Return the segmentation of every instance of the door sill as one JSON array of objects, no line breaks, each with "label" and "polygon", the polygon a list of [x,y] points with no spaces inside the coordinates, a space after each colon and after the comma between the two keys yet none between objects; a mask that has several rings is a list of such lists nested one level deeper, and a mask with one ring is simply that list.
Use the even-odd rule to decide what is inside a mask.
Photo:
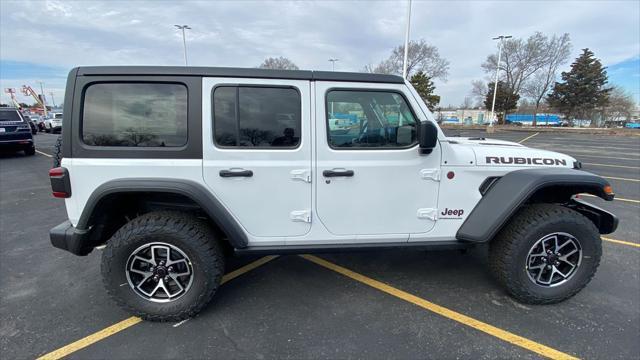
[{"label": "door sill", "polygon": [[258,254],[262,255],[291,254],[322,253],[356,252],[375,251],[391,249],[403,249],[428,250],[447,250],[464,249],[474,246],[474,243],[462,242],[454,240],[452,241],[437,241],[415,242],[389,243],[371,243],[349,244],[335,244],[272,246],[251,246],[240,249],[235,249],[235,253],[239,255],[249,255]]}]

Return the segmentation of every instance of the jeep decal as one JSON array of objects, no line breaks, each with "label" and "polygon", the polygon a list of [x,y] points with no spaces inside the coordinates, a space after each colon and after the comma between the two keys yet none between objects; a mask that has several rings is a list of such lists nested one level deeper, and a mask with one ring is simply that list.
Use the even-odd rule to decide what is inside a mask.
[{"label": "jeep decal", "polygon": [[460,218],[464,214],[464,210],[462,209],[452,209],[446,208],[439,214],[444,218]]},{"label": "jeep decal", "polygon": [[526,164],[533,165],[562,165],[566,166],[566,159],[540,158],[536,158],[514,157],[498,157],[486,156],[486,164],[509,164],[522,165]]}]

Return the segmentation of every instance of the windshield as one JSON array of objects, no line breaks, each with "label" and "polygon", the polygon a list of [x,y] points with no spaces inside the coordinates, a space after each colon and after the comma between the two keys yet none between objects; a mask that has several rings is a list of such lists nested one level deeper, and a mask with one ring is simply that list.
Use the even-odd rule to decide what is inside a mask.
[{"label": "windshield", "polygon": [[5,111],[0,111],[0,122],[22,122],[22,120],[17,111],[11,111],[3,110]]},{"label": "windshield", "polygon": [[61,119],[63,118],[63,114],[59,113],[61,114],[55,114],[55,119]]}]

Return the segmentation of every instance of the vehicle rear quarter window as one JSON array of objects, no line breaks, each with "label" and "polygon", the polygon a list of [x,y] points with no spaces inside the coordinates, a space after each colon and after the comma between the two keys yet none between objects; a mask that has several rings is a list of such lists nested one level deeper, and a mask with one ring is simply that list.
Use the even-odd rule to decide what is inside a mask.
[{"label": "vehicle rear quarter window", "polygon": [[95,146],[148,147],[179,147],[185,145],[187,141],[187,89],[185,85],[169,83],[98,83],[90,85],[85,91],[82,120],[82,137],[85,144]]},{"label": "vehicle rear quarter window", "polygon": [[214,89],[213,96],[213,119],[215,144],[224,147],[253,148],[295,148],[300,144],[301,124],[301,100],[299,92],[295,89],[286,87],[236,86],[219,86]]}]

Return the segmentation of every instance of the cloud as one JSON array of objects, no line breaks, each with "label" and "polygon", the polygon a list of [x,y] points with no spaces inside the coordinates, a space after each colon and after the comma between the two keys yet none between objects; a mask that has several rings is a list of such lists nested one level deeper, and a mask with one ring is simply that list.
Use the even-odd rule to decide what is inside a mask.
[{"label": "cloud", "polygon": [[[183,65],[181,34],[174,28],[173,24],[188,24],[194,29],[186,33],[190,65],[255,67],[267,56],[287,56],[304,69],[330,69],[329,57],[340,58],[335,70],[358,71],[365,65],[376,63],[387,56],[392,48],[403,42],[406,6],[405,1],[320,1],[316,2],[210,1],[196,2],[174,1],[4,1],[0,2],[0,60],[34,65],[32,76],[11,75],[29,81],[45,78],[40,68],[59,69],[63,78],[71,67],[82,65]],[[422,38],[438,47],[441,54],[451,62],[449,82],[435,82],[443,104],[459,104],[470,91],[470,80],[484,78],[480,65],[486,56],[496,50],[492,37],[503,33],[525,38],[537,30],[550,34],[569,32],[574,45],[573,58],[585,47],[591,48],[604,64],[609,66],[632,58],[640,53],[639,1],[413,1],[411,35],[413,39]],[[52,78],[45,81],[63,90],[64,82]],[[3,70],[2,85],[16,86],[14,81],[4,77],[8,72]]]}]

